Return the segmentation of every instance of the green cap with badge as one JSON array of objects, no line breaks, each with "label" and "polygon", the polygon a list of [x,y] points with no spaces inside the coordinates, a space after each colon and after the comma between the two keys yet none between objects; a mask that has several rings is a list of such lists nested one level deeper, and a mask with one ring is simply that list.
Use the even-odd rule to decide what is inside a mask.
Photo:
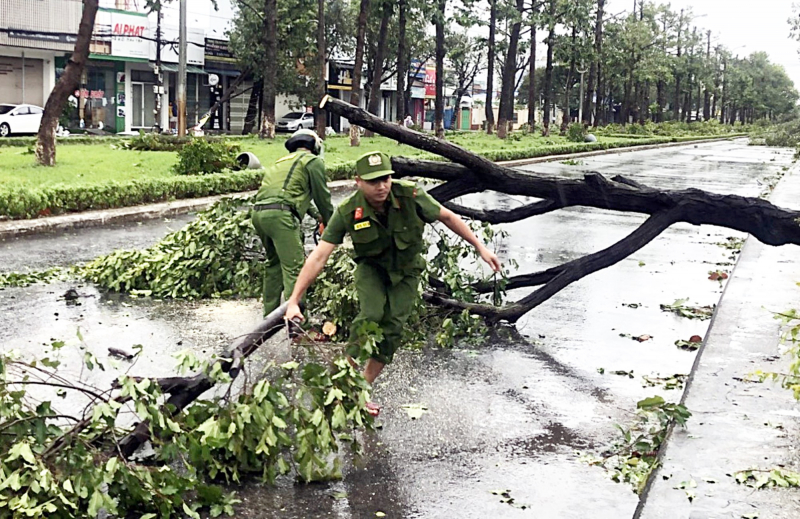
[{"label": "green cap with badge", "polygon": [[390,158],[386,153],[375,151],[363,155],[356,161],[356,171],[358,176],[364,180],[371,180],[393,174]]}]

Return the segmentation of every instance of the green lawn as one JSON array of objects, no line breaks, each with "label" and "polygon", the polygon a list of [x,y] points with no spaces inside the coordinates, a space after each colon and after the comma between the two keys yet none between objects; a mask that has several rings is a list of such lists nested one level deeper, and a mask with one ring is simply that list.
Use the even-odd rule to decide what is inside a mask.
[{"label": "green lawn", "polygon": [[[175,152],[144,152],[119,149],[117,145],[106,142],[99,144],[62,144],[57,147],[57,165],[51,169],[36,165],[34,157],[27,147],[0,147],[0,187],[38,187],[58,184],[65,185],[92,184],[112,180],[123,182],[135,179],[158,178],[174,176],[170,169],[177,159]],[[364,153],[375,150],[381,150],[393,156],[398,155],[411,157],[425,155],[422,151],[381,136],[362,138],[361,147],[350,147],[348,136],[334,136],[325,140],[325,160],[328,165],[351,162]],[[449,140],[476,152],[542,147],[569,143],[565,138],[557,136],[545,139],[540,136],[529,135],[504,141],[482,133],[450,135]],[[265,166],[287,153],[284,146],[287,135],[280,135],[273,141],[250,138],[238,140],[243,151],[253,152]],[[615,138],[600,138],[609,142],[620,140]]]}]

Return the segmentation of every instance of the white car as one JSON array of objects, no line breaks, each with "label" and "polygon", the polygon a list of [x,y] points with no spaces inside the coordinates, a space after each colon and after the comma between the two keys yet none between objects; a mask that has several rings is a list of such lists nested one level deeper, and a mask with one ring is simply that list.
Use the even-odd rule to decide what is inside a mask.
[{"label": "white car", "polygon": [[43,108],[37,106],[26,104],[12,105],[14,104],[0,104],[0,137],[6,137],[12,134],[37,134],[43,113]]},{"label": "white car", "polygon": [[310,129],[314,129],[314,117],[312,113],[296,112],[291,112],[276,120],[276,131],[293,132],[302,128]]}]

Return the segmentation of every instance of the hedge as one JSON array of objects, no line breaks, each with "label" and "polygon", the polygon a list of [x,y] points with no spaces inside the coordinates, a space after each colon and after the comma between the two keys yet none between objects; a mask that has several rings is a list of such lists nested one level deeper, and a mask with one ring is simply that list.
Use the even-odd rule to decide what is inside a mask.
[{"label": "hedge", "polygon": [[124,182],[109,182],[100,184],[76,186],[53,185],[40,188],[0,188],[0,215],[15,219],[29,218],[74,212],[132,206],[141,204],[161,202],[177,199],[194,198],[256,189],[260,184],[264,171],[254,170],[195,176],[179,176]]},{"label": "hedge", "polygon": [[[137,135],[113,135],[101,136],[79,135],[74,135],[66,137],[56,137],[57,145],[82,144],[91,144],[95,145],[106,144],[117,144],[121,145],[139,136]],[[36,145],[37,138],[33,136],[27,137],[10,137],[0,138],[0,147],[27,147]],[[237,141],[258,138],[254,135],[206,135],[204,138],[211,141],[216,141],[224,139]],[[166,141],[170,140],[181,143],[185,143],[189,140],[188,136],[180,140],[177,136],[166,134],[161,134],[145,133],[145,135],[150,135],[162,140]]]}]

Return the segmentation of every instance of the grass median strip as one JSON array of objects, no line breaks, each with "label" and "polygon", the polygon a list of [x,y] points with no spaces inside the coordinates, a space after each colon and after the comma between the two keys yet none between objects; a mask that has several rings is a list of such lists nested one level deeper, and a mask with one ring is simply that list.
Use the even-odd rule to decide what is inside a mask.
[{"label": "grass median strip", "polygon": [[[74,144],[58,147],[57,166],[48,168],[36,165],[31,148],[24,146],[1,146],[0,154],[0,218],[23,219],[97,209],[105,209],[251,190],[258,187],[262,171],[229,172],[211,175],[179,176],[170,171],[177,160],[177,152],[124,150],[122,139],[102,138],[101,144]],[[448,140],[495,161],[513,160],[571,153],[609,149],[627,146],[676,142],[698,138],[693,136],[671,137],[656,136],[645,138],[603,137],[596,143],[575,143],[559,136],[545,138],[537,134],[514,133],[512,138],[504,140],[478,132],[448,135]],[[350,147],[346,135],[327,138],[325,157],[328,176],[332,180],[353,178],[355,159],[366,151],[379,149],[395,156],[438,159],[433,155],[381,136],[364,138],[360,147]],[[263,164],[269,164],[286,153],[283,143],[287,137],[283,135],[272,141],[248,137],[235,139],[243,151],[253,152]]]}]

